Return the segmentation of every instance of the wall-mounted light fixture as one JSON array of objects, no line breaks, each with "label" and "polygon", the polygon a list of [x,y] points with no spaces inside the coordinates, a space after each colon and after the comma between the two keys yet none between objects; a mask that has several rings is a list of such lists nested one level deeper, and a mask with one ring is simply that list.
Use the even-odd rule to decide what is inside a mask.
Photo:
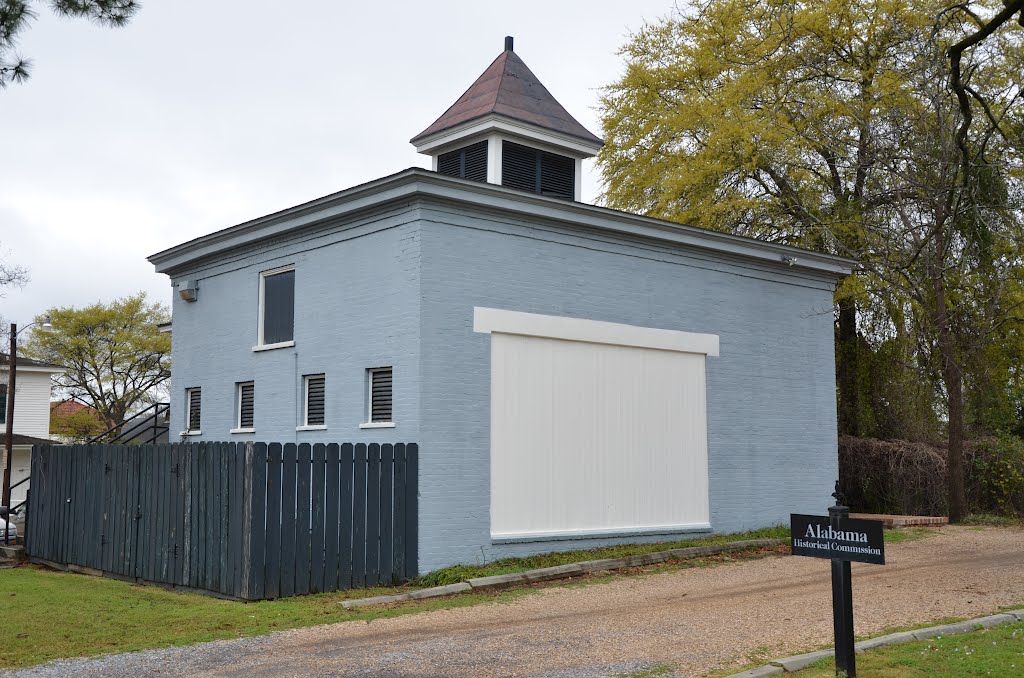
[{"label": "wall-mounted light fixture", "polygon": [[182,281],[178,285],[178,294],[181,299],[187,302],[193,302],[197,301],[198,295],[198,280],[187,279]]}]

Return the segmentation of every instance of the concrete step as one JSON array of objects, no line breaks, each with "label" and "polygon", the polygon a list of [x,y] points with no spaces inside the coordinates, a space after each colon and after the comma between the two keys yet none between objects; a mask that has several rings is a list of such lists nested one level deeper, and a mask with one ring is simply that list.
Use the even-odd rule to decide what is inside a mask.
[{"label": "concrete step", "polygon": [[24,561],[26,557],[24,553],[24,546],[20,545],[4,545],[0,540],[0,559],[18,562]]}]

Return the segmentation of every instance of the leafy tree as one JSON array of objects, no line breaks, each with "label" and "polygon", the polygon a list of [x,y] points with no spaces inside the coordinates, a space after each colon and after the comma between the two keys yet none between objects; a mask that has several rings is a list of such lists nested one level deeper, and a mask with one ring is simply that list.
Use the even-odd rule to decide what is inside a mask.
[{"label": "leafy tree", "polygon": [[[628,70],[602,97],[606,144],[600,155],[608,205],[655,216],[856,257],[861,267],[838,288],[837,355],[841,430],[860,435],[888,419],[869,407],[899,394],[865,374],[864,367],[880,371],[879,358],[892,360],[886,373],[894,385],[914,374],[932,391],[929,407],[921,407],[920,392],[892,411],[917,414],[922,422],[944,420],[949,443],[949,513],[955,521],[962,511],[963,374],[1015,319],[1022,264],[1022,134],[1018,81],[1022,63],[1021,32],[1008,30],[975,46],[965,62],[966,86],[979,93],[972,106],[988,109],[964,137],[959,101],[947,78],[946,53],[975,25],[968,14],[948,9],[941,1],[873,0],[802,2],[795,0],[702,0],[691,11],[644,28],[623,48]],[[962,163],[962,146],[971,149],[973,164]]]},{"label": "leafy tree", "polygon": [[106,427],[113,427],[121,423],[132,410],[145,401],[149,393],[170,377],[170,335],[159,331],[157,325],[169,320],[169,312],[163,304],[149,302],[144,292],[108,303],[97,303],[81,308],[52,308],[42,315],[51,317],[52,329],[48,331],[33,330],[25,344],[24,352],[31,357],[64,366],[68,370],[56,378],[57,389],[67,397],[94,408],[103,419]]},{"label": "leafy tree", "polygon": [[[13,54],[19,34],[23,32],[37,15],[30,0],[0,0],[0,89],[12,82],[22,82],[29,77],[31,66],[30,61]],[[129,21],[139,8],[139,3],[135,0],[48,0],[49,8],[59,16],[88,19],[100,25],[115,27],[123,26]]]},{"label": "leafy tree", "polygon": [[109,428],[97,412],[91,408],[85,407],[67,412],[60,411],[59,407],[51,406],[50,433],[67,437],[77,442],[85,442],[104,432]]}]

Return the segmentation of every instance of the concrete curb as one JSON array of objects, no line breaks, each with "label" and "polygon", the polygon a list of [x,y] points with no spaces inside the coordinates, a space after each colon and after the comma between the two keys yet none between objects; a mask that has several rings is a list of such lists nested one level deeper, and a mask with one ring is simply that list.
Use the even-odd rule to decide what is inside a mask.
[{"label": "concrete curb", "polygon": [[522,572],[474,578],[464,582],[398,594],[343,601],[341,605],[346,609],[351,609],[445,596],[472,590],[498,589],[518,584],[532,583],[573,577],[588,573],[651,565],[673,560],[708,556],[753,548],[779,545],[787,542],[783,539],[757,539],[731,542],[719,545],[682,548],[621,558],[595,560],[537,569]]},{"label": "concrete curb", "polygon": [[[951,635],[973,631],[1015,621],[1024,621],[1024,609],[1021,609],[960,622],[895,633],[865,640],[855,644],[855,651],[859,654],[871,649],[932,638],[945,635]],[[824,658],[834,656],[834,649],[829,649],[773,660],[766,665],[728,676],[727,678],[751,678],[799,671]]]}]

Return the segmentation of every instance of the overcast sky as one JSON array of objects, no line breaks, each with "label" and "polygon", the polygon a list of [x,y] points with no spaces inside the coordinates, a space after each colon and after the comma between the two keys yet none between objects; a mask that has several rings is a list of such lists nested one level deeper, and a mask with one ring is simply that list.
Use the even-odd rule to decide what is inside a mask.
[{"label": "overcast sky", "polygon": [[[429,157],[416,154],[408,141],[449,107],[502,50],[504,35],[514,35],[516,52],[570,113],[597,135],[598,90],[622,73],[618,51],[631,32],[668,14],[673,0],[577,1],[527,0],[505,5],[483,2],[393,2],[146,0],[130,25],[115,30],[55,17],[38,1],[39,19],[23,34],[18,50],[35,64],[30,80],[0,91],[0,257],[30,268],[31,282],[23,289],[8,289],[0,304],[0,316],[24,325],[49,306],[78,306],[146,290],[157,300],[170,301],[169,280],[153,271],[145,256],[198,236],[413,166],[429,167]],[[592,202],[600,190],[592,160],[585,163],[584,199]]]}]

